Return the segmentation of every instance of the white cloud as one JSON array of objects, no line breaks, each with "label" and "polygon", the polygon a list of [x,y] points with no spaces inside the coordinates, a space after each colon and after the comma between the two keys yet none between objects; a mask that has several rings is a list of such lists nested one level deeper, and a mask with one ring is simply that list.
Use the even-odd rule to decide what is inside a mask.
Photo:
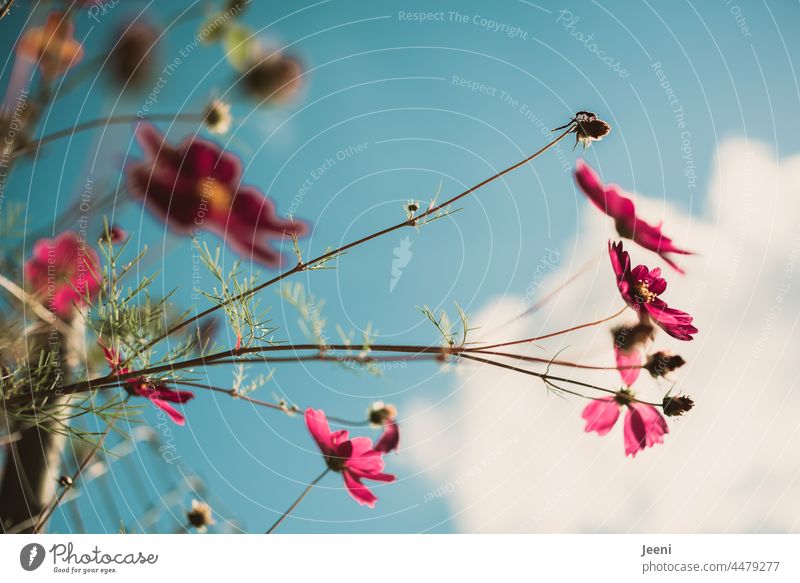
[{"label": "white cloud", "polygon": [[[703,253],[680,261],[688,271],[685,278],[667,270],[670,286],[664,296],[670,304],[693,313],[700,333],[692,343],[677,342],[660,333],[654,348],[670,347],[690,362],[674,376],[680,389],[694,396],[698,407],[684,418],[672,419],[665,443],[627,459],[624,454],[620,426],[604,437],[584,433],[580,412],[586,401],[549,395],[536,379],[483,366],[462,367],[450,398],[437,404],[419,400],[405,415],[404,454],[431,478],[432,491],[443,495],[453,513],[456,527],[464,531],[517,532],[707,532],[800,531],[800,372],[799,349],[800,209],[800,155],[777,162],[766,146],[731,139],[720,146],[706,211],[701,219],[640,195],[637,202],[649,218],[664,217],[665,233]],[[606,256],[536,315],[505,327],[502,338],[524,338],[614,313],[619,304]],[[611,223],[585,203],[582,235],[561,250],[561,266],[543,281],[543,290],[556,286],[596,253],[614,233]],[[609,326],[583,330],[564,340],[542,342],[544,356],[566,346],[561,358],[611,365]],[[503,296],[475,315],[476,324],[490,330],[518,314],[524,298]],[[645,373],[634,388],[658,400],[668,385],[657,386]],[[634,263],[661,264],[654,255],[628,243]],[[580,378],[613,386],[617,380],[614,371],[584,374]]]}]

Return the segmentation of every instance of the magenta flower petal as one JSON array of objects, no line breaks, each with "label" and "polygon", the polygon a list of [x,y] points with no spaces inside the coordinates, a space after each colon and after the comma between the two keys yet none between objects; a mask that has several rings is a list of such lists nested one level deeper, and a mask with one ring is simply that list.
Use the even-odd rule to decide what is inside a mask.
[{"label": "magenta flower petal", "polygon": [[614,219],[617,231],[620,236],[632,240],[644,248],[656,253],[673,268],[680,273],[684,271],[667,255],[671,253],[691,256],[692,252],[674,246],[673,241],[661,232],[661,225],[654,226],[641,219],[636,215],[635,206],[632,200],[621,193],[625,192],[617,185],[604,185],[595,171],[580,158],[576,163],[575,177],[577,184],[591,202],[603,212]]},{"label": "magenta flower petal", "polygon": [[624,384],[629,387],[632,386],[640,374],[642,362],[642,353],[638,348],[634,348],[627,350],[623,350],[615,346],[614,349],[618,370]]},{"label": "magenta flower petal", "polygon": [[375,446],[376,450],[388,453],[394,450],[397,450],[399,443],[399,427],[395,421],[389,421],[385,426],[382,434]]},{"label": "magenta flower petal", "polygon": [[653,406],[636,402],[630,402],[624,423],[624,439],[626,455],[635,456],[640,451],[659,443],[663,443],[663,437],[668,431],[667,423],[659,411]]},{"label": "magenta flower petal", "polygon": [[306,425],[321,451],[329,468],[342,474],[347,491],[360,504],[373,507],[377,498],[360,480],[367,479],[375,481],[390,482],[395,480],[395,476],[383,473],[384,463],[382,457],[384,452],[373,449],[372,440],[366,437],[356,437],[348,440],[348,432],[343,430],[331,433],[324,411],[309,409],[305,413]]},{"label": "magenta flower petal", "polygon": [[692,324],[693,318],[687,313],[670,307],[658,296],[667,289],[667,282],[661,277],[661,270],[657,268],[652,270],[643,265],[631,268],[630,259],[621,242],[613,244],[609,241],[609,255],[620,294],[624,301],[637,312],[642,322],[652,320],[669,335],[679,340],[690,341],[699,330]]},{"label": "magenta flower petal", "polygon": [[313,438],[324,455],[328,455],[334,452],[334,445],[331,436],[330,428],[324,411],[320,410],[314,410],[310,408],[305,411],[305,421],[308,429]]},{"label": "magenta flower petal", "polygon": [[584,432],[590,432],[595,431],[601,436],[607,434],[614,426],[620,414],[620,406],[612,396],[607,398],[593,400],[584,408],[582,416],[587,422]]},{"label": "magenta flower petal", "polygon": [[150,399],[154,406],[161,410],[176,424],[180,426],[185,426],[185,416],[174,408],[171,404],[158,398],[152,397]]},{"label": "magenta flower petal", "polygon": [[194,393],[187,391],[169,389],[162,385],[158,385],[153,391],[153,396],[161,400],[176,403],[186,403],[195,397]]},{"label": "magenta flower petal", "polygon": [[631,200],[621,195],[619,187],[615,185],[604,186],[597,173],[582,159],[578,159],[576,163],[575,178],[580,188],[593,204],[599,209],[616,220],[631,224],[635,219],[635,207]]},{"label": "magenta flower petal", "polygon": [[374,508],[375,502],[379,499],[359,480],[361,479],[346,471],[342,473],[346,489],[353,499],[356,500],[359,504],[368,506],[370,508]]}]

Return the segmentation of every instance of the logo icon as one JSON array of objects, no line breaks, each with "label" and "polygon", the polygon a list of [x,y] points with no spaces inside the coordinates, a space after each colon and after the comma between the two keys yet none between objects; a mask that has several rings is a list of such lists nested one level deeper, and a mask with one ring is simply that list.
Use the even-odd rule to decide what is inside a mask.
[{"label": "logo icon", "polygon": [[405,236],[393,250],[394,257],[391,266],[390,293],[392,293],[403,274],[403,269],[407,267],[411,261],[412,255],[411,249],[412,243],[409,236]]},{"label": "logo icon", "polygon": [[20,563],[23,569],[27,571],[33,571],[40,567],[45,558],[45,549],[41,544],[35,543],[30,543],[23,547],[20,553]]}]

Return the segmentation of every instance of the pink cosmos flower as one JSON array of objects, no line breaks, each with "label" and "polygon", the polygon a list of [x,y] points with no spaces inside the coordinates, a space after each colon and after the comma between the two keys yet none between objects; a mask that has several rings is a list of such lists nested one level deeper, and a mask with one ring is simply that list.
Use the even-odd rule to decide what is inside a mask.
[{"label": "pink cosmos flower", "polygon": [[668,433],[668,426],[663,416],[655,407],[632,400],[632,394],[624,390],[611,397],[594,400],[584,408],[582,416],[587,423],[584,431],[589,432],[595,431],[601,436],[607,434],[616,423],[619,417],[621,407],[627,407],[624,423],[624,441],[626,454],[635,457],[638,452],[659,443],[663,443],[663,436]]},{"label": "pink cosmos flower", "polygon": [[314,410],[310,408],[305,411],[305,420],[309,431],[322,453],[329,468],[342,474],[347,491],[358,503],[373,508],[377,498],[362,482],[363,479],[385,482],[395,481],[395,476],[381,472],[384,467],[383,452],[373,448],[371,439],[364,437],[349,438],[346,430],[331,432],[325,413],[321,410]]},{"label": "pink cosmos flower", "polygon": [[616,228],[619,235],[624,238],[631,239],[643,247],[656,253],[673,268],[680,273],[684,273],[667,254],[672,253],[684,255],[690,255],[694,253],[675,246],[671,239],[662,234],[660,225],[654,226],[637,217],[634,204],[630,198],[624,196],[624,192],[617,184],[604,185],[595,171],[580,158],[576,164],[575,177],[577,184],[592,203],[602,211],[615,220]]},{"label": "pink cosmos flower", "polygon": [[16,49],[18,55],[29,62],[37,63],[44,78],[50,80],[56,78],[81,61],[84,52],[82,46],[74,37],[74,25],[65,13],[58,11],[53,11],[48,16],[44,26],[30,28],[22,34]]},{"label": "pink cosmos flower", "polygon": [[[185,416],[172,406],[171,403],[183,404],[194,398],[194,392],[170,389],[165,383],[156,383],[140,378],[132,378],[125,381],[125,390],[131,395],[144,397],[150,400],[155,407],[161,410],[176,424],[180,426],[185,425]],[[121,375],[129,373],[129,369],[120,366],[121,360],[118,352],[105,346],[102,342],[99,342],[106,360],[114,374]]]},{"label": "pink cosmos flower", "polygon": [[84,297],[95,298],[100,288],[100,260],[96,251],[81,241],[76,233],[69,231],[60,234],[54,239],[41,239],[34,244],[32,256],[24,265],[24,275],[32,290],[47,306],[50,310],[63,319],[68,319],[74,314],[74,306],[83,304]]},{"label": "pink cosmos flower", "polygon": [[666,289],[667,283],[661,276],[661,268],[649,269],[643,265],[638,265],[632,269],[629,254],[624,250],[621,242],[615,244],[609,243],[609,254],[621,296],[627,304],[639,314],[641,321],[647,322],[651,319],[668,334],[677,339],[686,341],[693,340],[692,335],[697,333],[698,329],[692,325],[693,317],[687,313],[670,307],[659,297]]},{"label": "pink cosmos flower", "polygon": [[142,124],[135,133],[147,159],[130,165],[127,169],[128,186],[133,195],[144,202],[149,209],[179,233],[191,234],[198,229],[208,230],[223,239],[238,254],[269,267],[279,267],[282,255],[270,245],[270,241],[296,236],[301,237],[309,233],[309,226],[306,222],[281,218],[277,215],[274,202],[254,187],[241,184],[242,170],[240,160],[213,143],[196,137],[188,138],[175,148],[167,143],[165,136],[150,124]]}]

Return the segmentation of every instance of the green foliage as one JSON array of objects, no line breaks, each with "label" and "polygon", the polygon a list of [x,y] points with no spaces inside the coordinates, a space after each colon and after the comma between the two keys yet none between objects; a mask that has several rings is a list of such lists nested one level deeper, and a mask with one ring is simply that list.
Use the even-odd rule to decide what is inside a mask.
[{"label": "green foliage", "polygon": [[203,295],[221,308],[225,313],[229,324],[237,336],[239,347],[249,347],[256,343],[272,343],[271,337],[276,329],[268,325],[269,321],[266,317],[269,310],[260,310],[260,300],[251,293],[257,282],[257,276],[241,277],[241,262],[237,260],[226,274],[220,263],[220,247],[212,253],[207,244],[200,245],[195,239],[195,245],[200,253],[200,259],[217,282],[211,293],[202,291]]},{"label": "green foliage", "polygon": [[[458,346],[462,347],[467,344],[468,333],[476,328],[469,328],[467,315],[457,302],[455,306],[458,316],[458,321],[456,322],[449,317],[445,310],[441,310],[438,316],[435,313],[429,306],[425,305],[418,307],[420,311],[436,328],[442,337],[443,345],[450,347]],[[456,342],[460,331],[461,341]]]}]

